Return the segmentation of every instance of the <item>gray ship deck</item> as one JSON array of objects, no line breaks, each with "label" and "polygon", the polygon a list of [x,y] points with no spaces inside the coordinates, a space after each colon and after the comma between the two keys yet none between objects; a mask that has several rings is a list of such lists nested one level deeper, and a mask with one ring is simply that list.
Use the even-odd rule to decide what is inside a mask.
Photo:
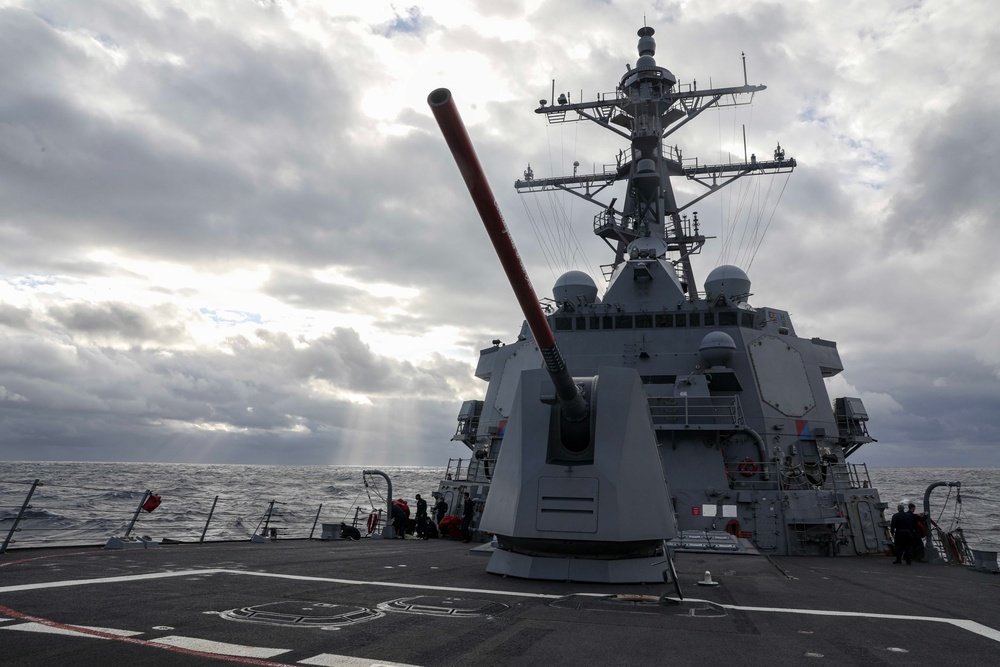
[{"label": "gray ship deck", "polygon": [[[813,659],[836,665],[944,665],[993,664],[1000,646],[1000,578],[962,567],[924,564],[893,565],[890,558],[778,558],[677,554],[676,563],[685,599],[680,605],[649,602],[666,590],[666,585],[615,585],[528,581],[485,574],[486,559],[459,542],[445,540],[279,541],[264,544],[226,543],[162,546],[154,549],[111,551],[90,548],[18,550],[0,557],[0,654],[5,665],[100,664],[184,664],[413,665],[510,665],[617,664],[725,665],[799,664]],[[708,569],[719,586],[696,586]],[[604,598],[601,594],[644,596]]]}]

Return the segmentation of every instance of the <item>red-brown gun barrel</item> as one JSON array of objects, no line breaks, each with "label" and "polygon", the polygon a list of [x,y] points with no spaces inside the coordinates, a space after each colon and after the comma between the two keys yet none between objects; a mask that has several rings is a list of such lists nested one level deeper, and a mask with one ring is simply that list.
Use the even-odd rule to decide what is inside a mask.
[{"label": "red-brown gun barrel", "polygon": [[583,419],[588,413],[587,403],[581,397],[556,345],[554,336],[511,237],[449,89],[440,88],[429,93],[428,102],[462,175],[530,329],[540,350],[567,418],[573,420]]}]

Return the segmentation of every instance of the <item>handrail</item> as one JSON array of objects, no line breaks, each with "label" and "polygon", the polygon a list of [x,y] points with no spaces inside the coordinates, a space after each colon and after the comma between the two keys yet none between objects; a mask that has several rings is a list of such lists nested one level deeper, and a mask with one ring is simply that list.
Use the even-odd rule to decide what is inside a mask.
[{"label": "handrail", "polygon": [[496,458],[473,458],[466,459],[449,459],[445,475],[445,480],[475,483],[487,483],[491,478],[497,462]]},{"label": "handrail", "polygon": [[[181,542],[197,544],[214,541],[237,541],[249,539],[261,528],[249,531],[261,516],[261,498],[236,498],[214,495],[201,498],[195,495],[164,496],[160,509],[147,513],[141,510],[151,492],[68,484],[53,484],[37,479],[33,481],[0,480],[0,524],[6,534],[0,554],[20,549],[57,546],[103,545],[113,536],[129,536],[141,526],[142,534],[152,536],[153,541]],[[357,524],[359,515],[364,519],[369,511],[338,503],[308,503],[278,498],[265,510],[265,527],[280,527],[281,537],[288,539],[311,539],[320,522]],[[29,486],[27,492],[18,487]]]},{"label": "handrail", "polygon": [[653,396],[649,398],[650,412],[654,426],[665,427],[673,425],[687,427],[694,425],[728,426],[737,429],[745,424],[738,396],[713,397],[661,396]]},{"label": "handrail", "polygon": [[36,489],[40,485],[40,480],[36,477],[23,502],[16,518],[15,518],[0,550],[0,554],[5,553],[12,540],[14,533],[18,530],[18,526],[24,516],[25,511],[30,507],[30,501]]}]

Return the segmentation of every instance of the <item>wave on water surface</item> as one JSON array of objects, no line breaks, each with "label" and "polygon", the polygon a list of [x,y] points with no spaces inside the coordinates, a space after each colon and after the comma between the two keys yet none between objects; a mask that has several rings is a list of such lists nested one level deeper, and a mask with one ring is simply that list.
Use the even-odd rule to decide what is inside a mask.
[{"label": "wave on water surface", "polygon": [[[0,540],[5,539],[34,479],[41,480],[11,548],[71,544],[102,544],[113,535],[121,535],[128,527],[147,489],[161,496],[162,504],[152,513],[140,512],[132,534],[185,541],[210,540],[245,540],[262,527],[269,508],[274,501],[268,525],[277,529],[279,537],[303,538],[321,535],[323,523],[352,523],[358,515],[362,525],[373,508],[385,508],[388,499],[385,480],[378,476],[363,479],[363,466],[277,466],[65,462],[0,462]],[[961,482],[961,488],[937,487],[931,495],[931,515],[944,530],[960,525],[972,547],[1000,550],[1000,468],[872,468],[869,476],[892,514],[897,503],[910,500],[922,508],[925,489],[934,481]],[[412,505],[418,492],[428,499],[445,471],[439,466],[382,468],[392,481],[394,498],[406,498]]]}]

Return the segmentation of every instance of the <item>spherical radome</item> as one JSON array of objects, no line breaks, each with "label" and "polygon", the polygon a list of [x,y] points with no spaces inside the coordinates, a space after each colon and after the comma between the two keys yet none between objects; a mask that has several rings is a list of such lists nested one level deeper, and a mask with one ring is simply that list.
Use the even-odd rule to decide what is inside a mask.
[{"label": "spherical radome", "polygon": [[576,305],[588,304],[597,302],[597,293],[598,289],[592,278],[585,272],[573,270],[562,274],[556,281],[552,290],[554,300],[560,304],[567,302]]},{"label": "spherical radome", "polygon": [[732,337],[725,333],[720,331],[713,331],[704,336],[699,346],[699,352],[702,359],[707,367],[728,367],[736,350],[736,346]]},{"label": "spherical radome", "polygon": [[730,299],[745,300],[745,296],[750,293],[751,282],[746,273],[738,267],[731,265],[721,265],[712,270],[705,281],[705,290],[714,298],[721,294]]}]

